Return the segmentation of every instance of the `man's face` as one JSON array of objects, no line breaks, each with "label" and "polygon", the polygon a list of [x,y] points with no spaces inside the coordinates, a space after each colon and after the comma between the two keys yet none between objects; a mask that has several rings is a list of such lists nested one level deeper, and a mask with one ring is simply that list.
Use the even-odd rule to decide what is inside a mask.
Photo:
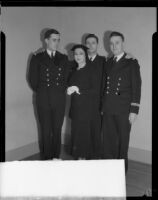
[{"label": "man's face", "polygon": [[47,48],[52,51],[56,51],[58,47],[60,40],[60,35],[58,34],[51,34],[49,38],[45,39],[46,45],[47,43]]},{"label": "man's face", "polygon": [[121,37],[119,36],[112,36],[110,39],[110,48],[112,52],[114,55],[118,55],[122,53],[124,50],[124,43]]},{"label": "man's face", "polygon": [[88,49],[88,53],[97,53],[98,44],[96,38],[91,37],[92,38],[88,38],[86,41],[86,45]]}]

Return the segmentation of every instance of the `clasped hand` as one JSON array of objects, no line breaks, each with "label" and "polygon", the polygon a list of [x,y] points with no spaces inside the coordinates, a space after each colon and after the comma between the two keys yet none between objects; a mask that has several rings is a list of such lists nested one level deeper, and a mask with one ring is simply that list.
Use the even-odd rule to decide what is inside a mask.
[{"label": "clasped hand", "polygon": [[79,89],[77,86],[70,86],[72,87],[68,87],[67,90],[67,94],[70,95],[75,92],[78,94],[80,94]]}]

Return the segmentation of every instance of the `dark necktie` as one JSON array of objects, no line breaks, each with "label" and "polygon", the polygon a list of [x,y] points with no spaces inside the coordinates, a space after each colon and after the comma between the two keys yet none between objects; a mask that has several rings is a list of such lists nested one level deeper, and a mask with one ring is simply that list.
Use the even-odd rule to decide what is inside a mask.
[{"label": "dark necktie", "polygon": [[92,57],[91,57],[89,59],[92,63]]},{"label": "dark necktie", "polygon": [[53,58],[55,57],[52,51],[51,53],[51,59],[55,59]]},{"label": "dark necktie", "polygon": [[115,57],[114,56],[113,61],[114,64],[117,63],[117,57]]}]

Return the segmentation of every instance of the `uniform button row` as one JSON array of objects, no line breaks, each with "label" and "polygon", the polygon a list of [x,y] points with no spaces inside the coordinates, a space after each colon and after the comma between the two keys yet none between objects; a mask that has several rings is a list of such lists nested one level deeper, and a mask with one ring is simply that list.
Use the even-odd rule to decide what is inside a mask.
[{"label": "uniform button row", "polygon": [[[114,93],[117,95],[120,93],[116,92]],[[109,91],[106,91],[107,94],[109,94]]]},{"label": "uniform button row", "polygon": [[[48,88],[50,85],[51,84],[47,84]],[[56,84],[57,85],[59,85],[58,81]]]},{"label": "uniform button row", "polygon": [[[49,76],[48,72],[46,75],[47,76]],[[59,76],[62,76],[60,75],[62,74],[58,73]]]}]

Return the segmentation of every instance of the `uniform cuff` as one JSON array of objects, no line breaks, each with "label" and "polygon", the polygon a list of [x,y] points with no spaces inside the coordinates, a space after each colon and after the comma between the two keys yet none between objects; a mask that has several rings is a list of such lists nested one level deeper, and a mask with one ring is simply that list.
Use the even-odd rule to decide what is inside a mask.
[{"label": "uniform cuff", "polygon": [[134,113],[138,114],[139,110],[139,106],[135,106],[131,105],[130,109],[130,113]]}]

